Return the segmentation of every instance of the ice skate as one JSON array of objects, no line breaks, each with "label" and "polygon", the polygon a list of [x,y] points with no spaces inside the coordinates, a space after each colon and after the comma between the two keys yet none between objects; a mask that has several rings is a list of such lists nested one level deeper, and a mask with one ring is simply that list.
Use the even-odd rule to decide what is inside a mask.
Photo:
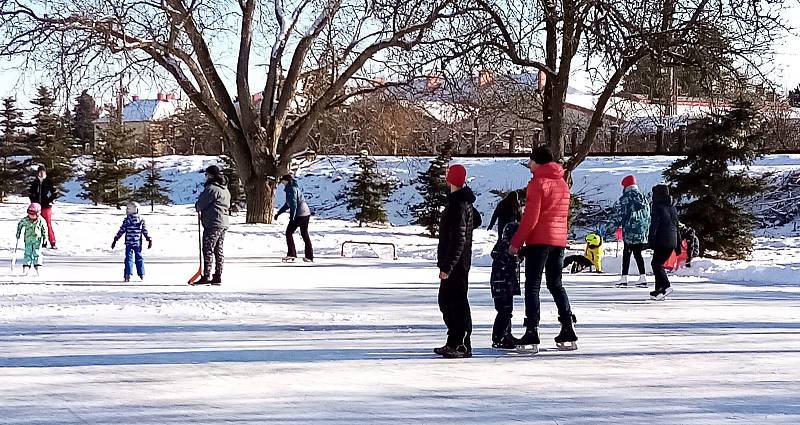
[{"label": "ice skate", "polygon": [[306,258],[308,257],[304,258],[303,257],[303,261],[307,263],[312,263],[315,261],[311,258]]},{"label": "ice skate", "polygon": [[557,347],[559,351],[572,351],[577,350],[577,339],[573,326],[573,322],[576,322],[574,314],[572,317],[560,317],[559,321],[561,324],[561,332],[554,338]]},{"label": "ice skate", "polygon": [[670,287],[668,287],[663,290],[659,292],[656,296],[655,300],[660,301],[661,301],[665,300],[667,296],[671,294],[674,290]]},{"label": "ice skate", "polygon": [[211,285],[216,286],[220,286],[221,284],[221,275],[219,274],[214,274],[209,282]]},{"label": "ice skate", "polygon": [[464,345],[459,345],[456,349],[449,346],[444,346],[441,355],[445,358],[468,358],[472,357],[471,351],[467,349]]},{"label": "ice skate", "polygon": [[639,279],[636,284],[636,287],[642,288],[646,288],[648,285],[646,275],[643,274],[639,276]]},{"label": "ice skate", "polygon": [[297,257],[291,256],[286,256],[282,258],[282,262],[287,263],[294,263]]},{"label": "ice skate", "polygon": [[22,276],[28,276],[31,266],[29,265],[23,265],[23,269]]},{"label": "ice skate", "polygon": [[503,350],[515,350],[516,346],[513,336],[509,335],[505,335],[498,340],[493,341],[492,348]]},{"label": "ice skate", "polygon": [[527,329],[525,334],[520,338],[514,340],[516,351],[521,353],[530,354],[534,354],[538,353],[540,341],[538,333],[538,328],[532,327]]},{"label": "ice skate", "polygon": [[130,281],[130,276],[124,276],[124,281],[125,283],[129,283]]},{"label": "ice skate", "polygon": [[194,282],[193,282],[189,284],[195,286],[202,285],[206,285],[211,283],[211,280],[206,276],[202,276],[201,278]]},{"label": "ice skate", "polygon": [[615,287],[619,288],[628,286],[628,276],[623,274],[615,285]]}]

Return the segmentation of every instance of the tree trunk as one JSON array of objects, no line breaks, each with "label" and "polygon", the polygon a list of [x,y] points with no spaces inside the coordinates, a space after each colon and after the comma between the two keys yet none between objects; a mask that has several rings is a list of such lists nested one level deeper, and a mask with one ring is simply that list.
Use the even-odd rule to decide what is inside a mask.
[{"label": "tree trunk", "polygon": [[262,176],[254,176],[246,185],[246,223],[272,223],[273,217],[276,182],[272,179],[267,180]]}]

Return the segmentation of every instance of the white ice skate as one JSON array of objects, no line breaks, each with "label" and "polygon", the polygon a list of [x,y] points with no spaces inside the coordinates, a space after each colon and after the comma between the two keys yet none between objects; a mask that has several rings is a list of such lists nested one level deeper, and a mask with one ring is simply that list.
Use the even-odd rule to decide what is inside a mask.
[{"label": "white ice skate", "polygon": [[636,284],[636,287],[642,288],[646,288],[648,285],[647,279],[645,274],[643,274],[639,276],[639,279]]},{"label": "white ice skate", "polygon": [[565,342],[556,342],[557,349],[560,351],[574,351],[578,349],[577,342],[575,341],[569,341]]},{"label": "white ice skate", "polygon": [[526,344],[522,345],[517,345],[514,350],[518,353],[523,354],[537,354],[539,351],[539,344]]},{"label": "white ice skate", "polygon": [[667,287],[663,293],[659,293],[656,297],[657,302],[658,301],[662,301],[665,300],[667,296],[671,294],[673,291],[674,290],[670,287]]},{"label": "white ice skate", "polygon": [[286,263],[295,262],[296,258],[296,257],[291,256],[287,256],[282,258],[282,262]]},{"label": "white ice skate", "polygon": [[627,287],[628,283],[628,276],[623,274],[615,285],[615,287],[619,288],[622,287]]}]

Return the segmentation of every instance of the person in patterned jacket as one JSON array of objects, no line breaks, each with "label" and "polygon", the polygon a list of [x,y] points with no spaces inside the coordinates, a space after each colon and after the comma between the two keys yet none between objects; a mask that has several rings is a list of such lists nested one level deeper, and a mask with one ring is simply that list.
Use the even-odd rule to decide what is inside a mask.
[{"label": "person in patterned jacket", "polygon": [[650,210],[647,199],[638,187],[634,175],[628,175],[622,181],[623,193],[612,209],[613,213],[604,233],[608,235],[613,234],[615,229],[622,228],[624,246],[621,276],[615,287],[626,287],[629,283],[628,278],[631,256],[635,258],[636,263],[639,273],[639,279],[635,286],[642,287],[647,287],[646,270],[642,253],[647,247],[647,237],[650,225]]},{"label": "person in patterned jacket", "polygon": [[112,243],[111,248],[114,249],[118,240],[125,234],[125,246],[124,281],[129,283],[135,260],[136,271],[140,279],[144,280],[144,261],[142,255],[142,238],[148,241],[148,249],[152,248],[152,240],[149,235],[146,227],[144,219],[139,216],[139,205],[134,202],[129,202],[126,207],[126,216],[119,230],[115,236]]}]

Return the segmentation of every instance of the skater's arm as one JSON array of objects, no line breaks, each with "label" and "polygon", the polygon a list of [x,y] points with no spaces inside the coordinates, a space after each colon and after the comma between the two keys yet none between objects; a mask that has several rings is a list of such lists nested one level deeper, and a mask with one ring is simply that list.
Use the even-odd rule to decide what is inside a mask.
[{"label": "skater's arm", "polygon": [[499,205],[495,208],[489,224],[487,228],[487,229],[491,230],[494,226],[498,217],[498,212],[500,208],[500,204],[497,204]]},{"label": "skater's arm", "polygon": [[660,223],[660,217],[658,213],[657,209],[653,208],[651,210],[651,215],[650,226],[648,236],[648,242],[652,249],[652,247],[655,242],[656,236]]},{"label": "skater's arm", "polygon": [[516,233],[512,239],[511,246],[516,249],[519,249],[528,238],[538,222],[540,216],[542,196],[541,189],[538,185],[535,184],[530,186],[527,193],[527,200],[521,223]]},{"label": "skater's arm", "polygon": [[296,215],[298,206],[296,189],[292,186],[290,186],[286,193],[286,205],[288,208],[290,215],[290,220],[294,220]]},{"label": "skater's arm", "polygon": [[210,206],[211,206],[214,201],[213,195],[207,187],[200,195],[197,200],[195,206],[197,212],[202,212],[206,210]]},{"label": "skater's arm", "polygon": [[123,221],[123,222],[117,233],[114,238],[114,242],[118,240],[126,233],[126,229],[128,224],[128,218],[126,217]]},{"label": "skater's arm", "polygon": [[48,235],[48,226],[45,220],[41,218],[39,218],[39,222],[38,223],[39,229],[44,240]]},{"label": "skater's arm", "polygon": [[145,221],[144,219],[141,219],[141,229],[143,237],[148,241],[151,241],[151,239],[148,232]]},{"label": "skater's arm", "polygon": [[454,227],[450,233],[451,237],[449,243],[445,260],[441,269],[441,271],[449,275],[460,260],[466,243],[466,238],[468,223],[467,214],[471,214],[470,207],[468,204],[467,207],[459,209],[459,216],[453,225]]}]

